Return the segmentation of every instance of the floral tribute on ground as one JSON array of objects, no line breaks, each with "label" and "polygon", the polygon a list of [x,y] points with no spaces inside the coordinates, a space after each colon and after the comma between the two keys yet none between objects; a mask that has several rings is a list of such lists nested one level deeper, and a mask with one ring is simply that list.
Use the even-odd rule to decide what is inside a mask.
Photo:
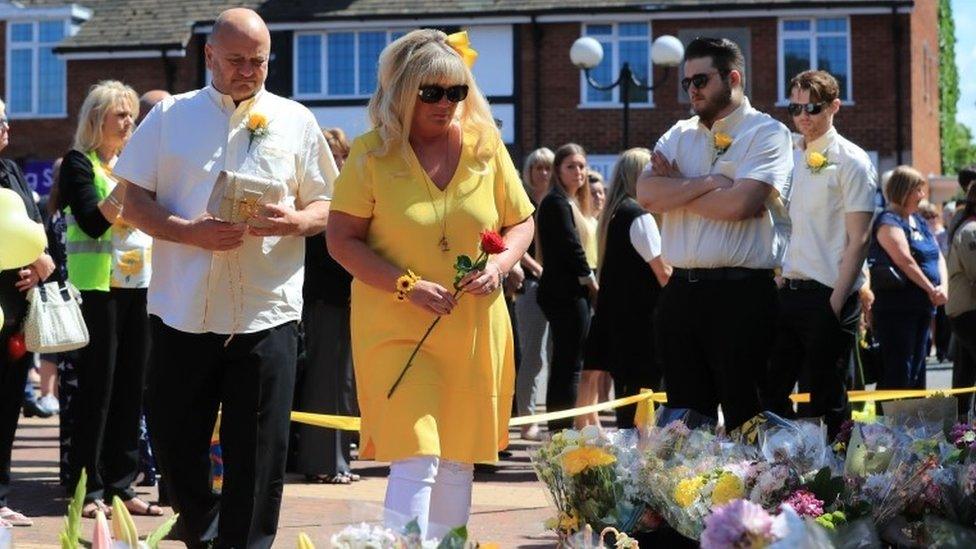
[{"label": "floral tribute on ground", "polygon": [[955,408],[954,398],[938,397],[897,402],[885,407],[886,415],[869,423],[846,423],[836,440],[828,441],[820,420],[787,420],[767,412],[748,422],[747,432],[726,433],[693,411],[660,409],[657,424],[640,431],[605,432],[596,427],[562,431],[540,446],[532,456],[535,472],[548,489],[556,514],[546,523],[567,547],[584,547],[583,532],[614,528],[631,537],[635,547],[643,538],[659,546],[666,531],[706,548],[810,548],[902,546],[907,547],[976,547],[976,423],[956,423],[945,414]]}]

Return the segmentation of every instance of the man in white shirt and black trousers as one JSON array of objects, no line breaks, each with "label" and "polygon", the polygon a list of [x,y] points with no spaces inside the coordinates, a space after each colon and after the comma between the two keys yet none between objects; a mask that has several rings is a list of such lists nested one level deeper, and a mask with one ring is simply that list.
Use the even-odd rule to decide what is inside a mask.
[{"label": "man in white shirt and black trousers", "polygon": [[[230,9],[218,16],[206,48],[206,61],[214,77],[208,87],[162,100],[147,116],[125,148],[113,173],[129,183],[124,209],[127,220],[156,238],[152,258],[154,271],[147,298],[154,344],[148,382],[147,415],[153,446],[175,510],[181,514],[175,535],[190,547],[269,548],[275,537],[283,489],[287,443],[297,355],[297,323],[301,316],[305,236],[324,231],[336,169],[331,152],[312,113],[299,104],[265,91],[271,37],[262,19],[250,9]],[[282,186],[284,200],[253,212],[263,228],[219,221],[206,213],[209,196],[222,169],[259,177]],[[217,497],[210,488],[209,444],[219,407],[222,411],[220,434],[224,472],[223,492]]]},{"label": "man in white shirt and black trousers", "polygon": [[656,145],[652,163],[638,182],[638,199],[646,209],[663,214],[662,236],[664,261],[674,266],[674,272],[659,300],[657,331],[669,408],[689,408],[714,419],[721,403],[726,429],[732,432],[761,411],[759,392],[773,341],[778,304],[773,269],[780,267],[790,224],[785,210],[793,162],[790,135],[786,126],[753,108],[744,94],[744,59],[738,46],[728,39],[696,38],[686,49],[682,85],[687,91],[696,116],[678,122],[662,136]]},{"label": "man in white shirt and black trousers", "polygon": [[810,406],[801,405],[798,410],[801,417],[824,417],[831,441],[850,414],[846,388],[849,359],[856,337],[861,310],[858,292],[864,281],[862,267],[867,251],[877,183],[876,171],[867,153],[839,134],[832,123],[841,105],[838,81],[826,71],[801,72],[791,80],[789,112],[800,135],[796,140],[791,200],[789,206],[792,232],[780,283],[781,316],[763,400],[766,408],[787,417],[794,416],[789,396],[798,380],[800,392],[811,392]]}]

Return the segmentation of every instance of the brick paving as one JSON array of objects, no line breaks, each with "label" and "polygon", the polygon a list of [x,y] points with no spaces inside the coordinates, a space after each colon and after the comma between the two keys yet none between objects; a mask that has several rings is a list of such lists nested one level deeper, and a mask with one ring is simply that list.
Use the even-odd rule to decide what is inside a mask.
[{"label": "brick paving", "polygon": [[[474,540],[498,542],[501,547],[547,548],[556,546],[555,536],[543,530],[542,523],[550,513],[546,493],[532,471],[526,451],[527,446],[513,433],[512,458],[489,470],[477,472],[473,496],[473,506],[469,529]],[[298,532],[307,532],[318,548],[328,548],[329,536],[351,523],[380,521],[388,467],[381,463],[356,461],[353,470],[362,476],[362,480],[350,485],[312,485],[303,483],[299,475],[288,475],[278,537],[273,547],[295,547]],[[34,527],[14,529],[14,546],[18,549],[58,547],[57,535],[62,526],[67,502],[65,491],[58,483],[58,425],[56,417],[48,419],[21,419],[13,452],[13,491],[10,504],[34,519]],[[158,518],[134,517],[139,532],[144,534],[164,520]],[[155,502],[157,495],[156,488],[139,488],[140,496]],[[93,520],[84,520],[82,537],[89,539]],[[161,547],[182,547],[178,542],[164,542]],[[167,517],[173,510],[165,507]]]}]

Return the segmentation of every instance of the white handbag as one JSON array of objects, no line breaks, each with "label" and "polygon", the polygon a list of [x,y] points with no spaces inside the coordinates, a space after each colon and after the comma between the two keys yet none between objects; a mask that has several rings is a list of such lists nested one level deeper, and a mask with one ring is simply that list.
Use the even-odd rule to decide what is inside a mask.
[{"label": "white handbag", "polygon": [[89,342],[89,333],[80,308],[82,299],[79,291],[69,282],[50,282],[31,289],[27,296],[29,307],[24,326],[25,343],[28,351],[39,353],[54,353],[74,350],[86,346]]}]

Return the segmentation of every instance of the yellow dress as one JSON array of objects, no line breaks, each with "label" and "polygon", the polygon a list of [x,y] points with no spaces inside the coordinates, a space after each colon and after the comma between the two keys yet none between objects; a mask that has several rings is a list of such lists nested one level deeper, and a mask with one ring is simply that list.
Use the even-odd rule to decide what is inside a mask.
[{"label": "yellow dress", "polygon": [[[441,320],[426,341],[391,399],[386,396],[417,342],[435,317],[406,301],[396,302],[393,287],[380,289],[353,280],[351,302],[351,333],[353,358],[361,416],[361,456],[387,462],[422,455],[469,463],[497,461],[497,451],[508,445],[508,424],[514,388],[514,353],[511,326],[502,292],[483,297],[463,293],[452,313]],[[378,133],[372,130],[356,139],[335,187],[331,210],[371,220],[366,243],[381,256],[403,270],[410,269],[423,278],[452,289],[455,259],[460,253],[477,258],[480,232],[514,225],[530,217],[534,210],[505,147],[499,143],[495,157],[479,174],[472,148],[473,135],[466,134],[457,170],[444,192],[434,186],[412,152],[405,156],[397,150],[381,158],[365,154],[381,145]],[[446,206],[446,236],[451,249],[446,252],[439,247]]]}]

